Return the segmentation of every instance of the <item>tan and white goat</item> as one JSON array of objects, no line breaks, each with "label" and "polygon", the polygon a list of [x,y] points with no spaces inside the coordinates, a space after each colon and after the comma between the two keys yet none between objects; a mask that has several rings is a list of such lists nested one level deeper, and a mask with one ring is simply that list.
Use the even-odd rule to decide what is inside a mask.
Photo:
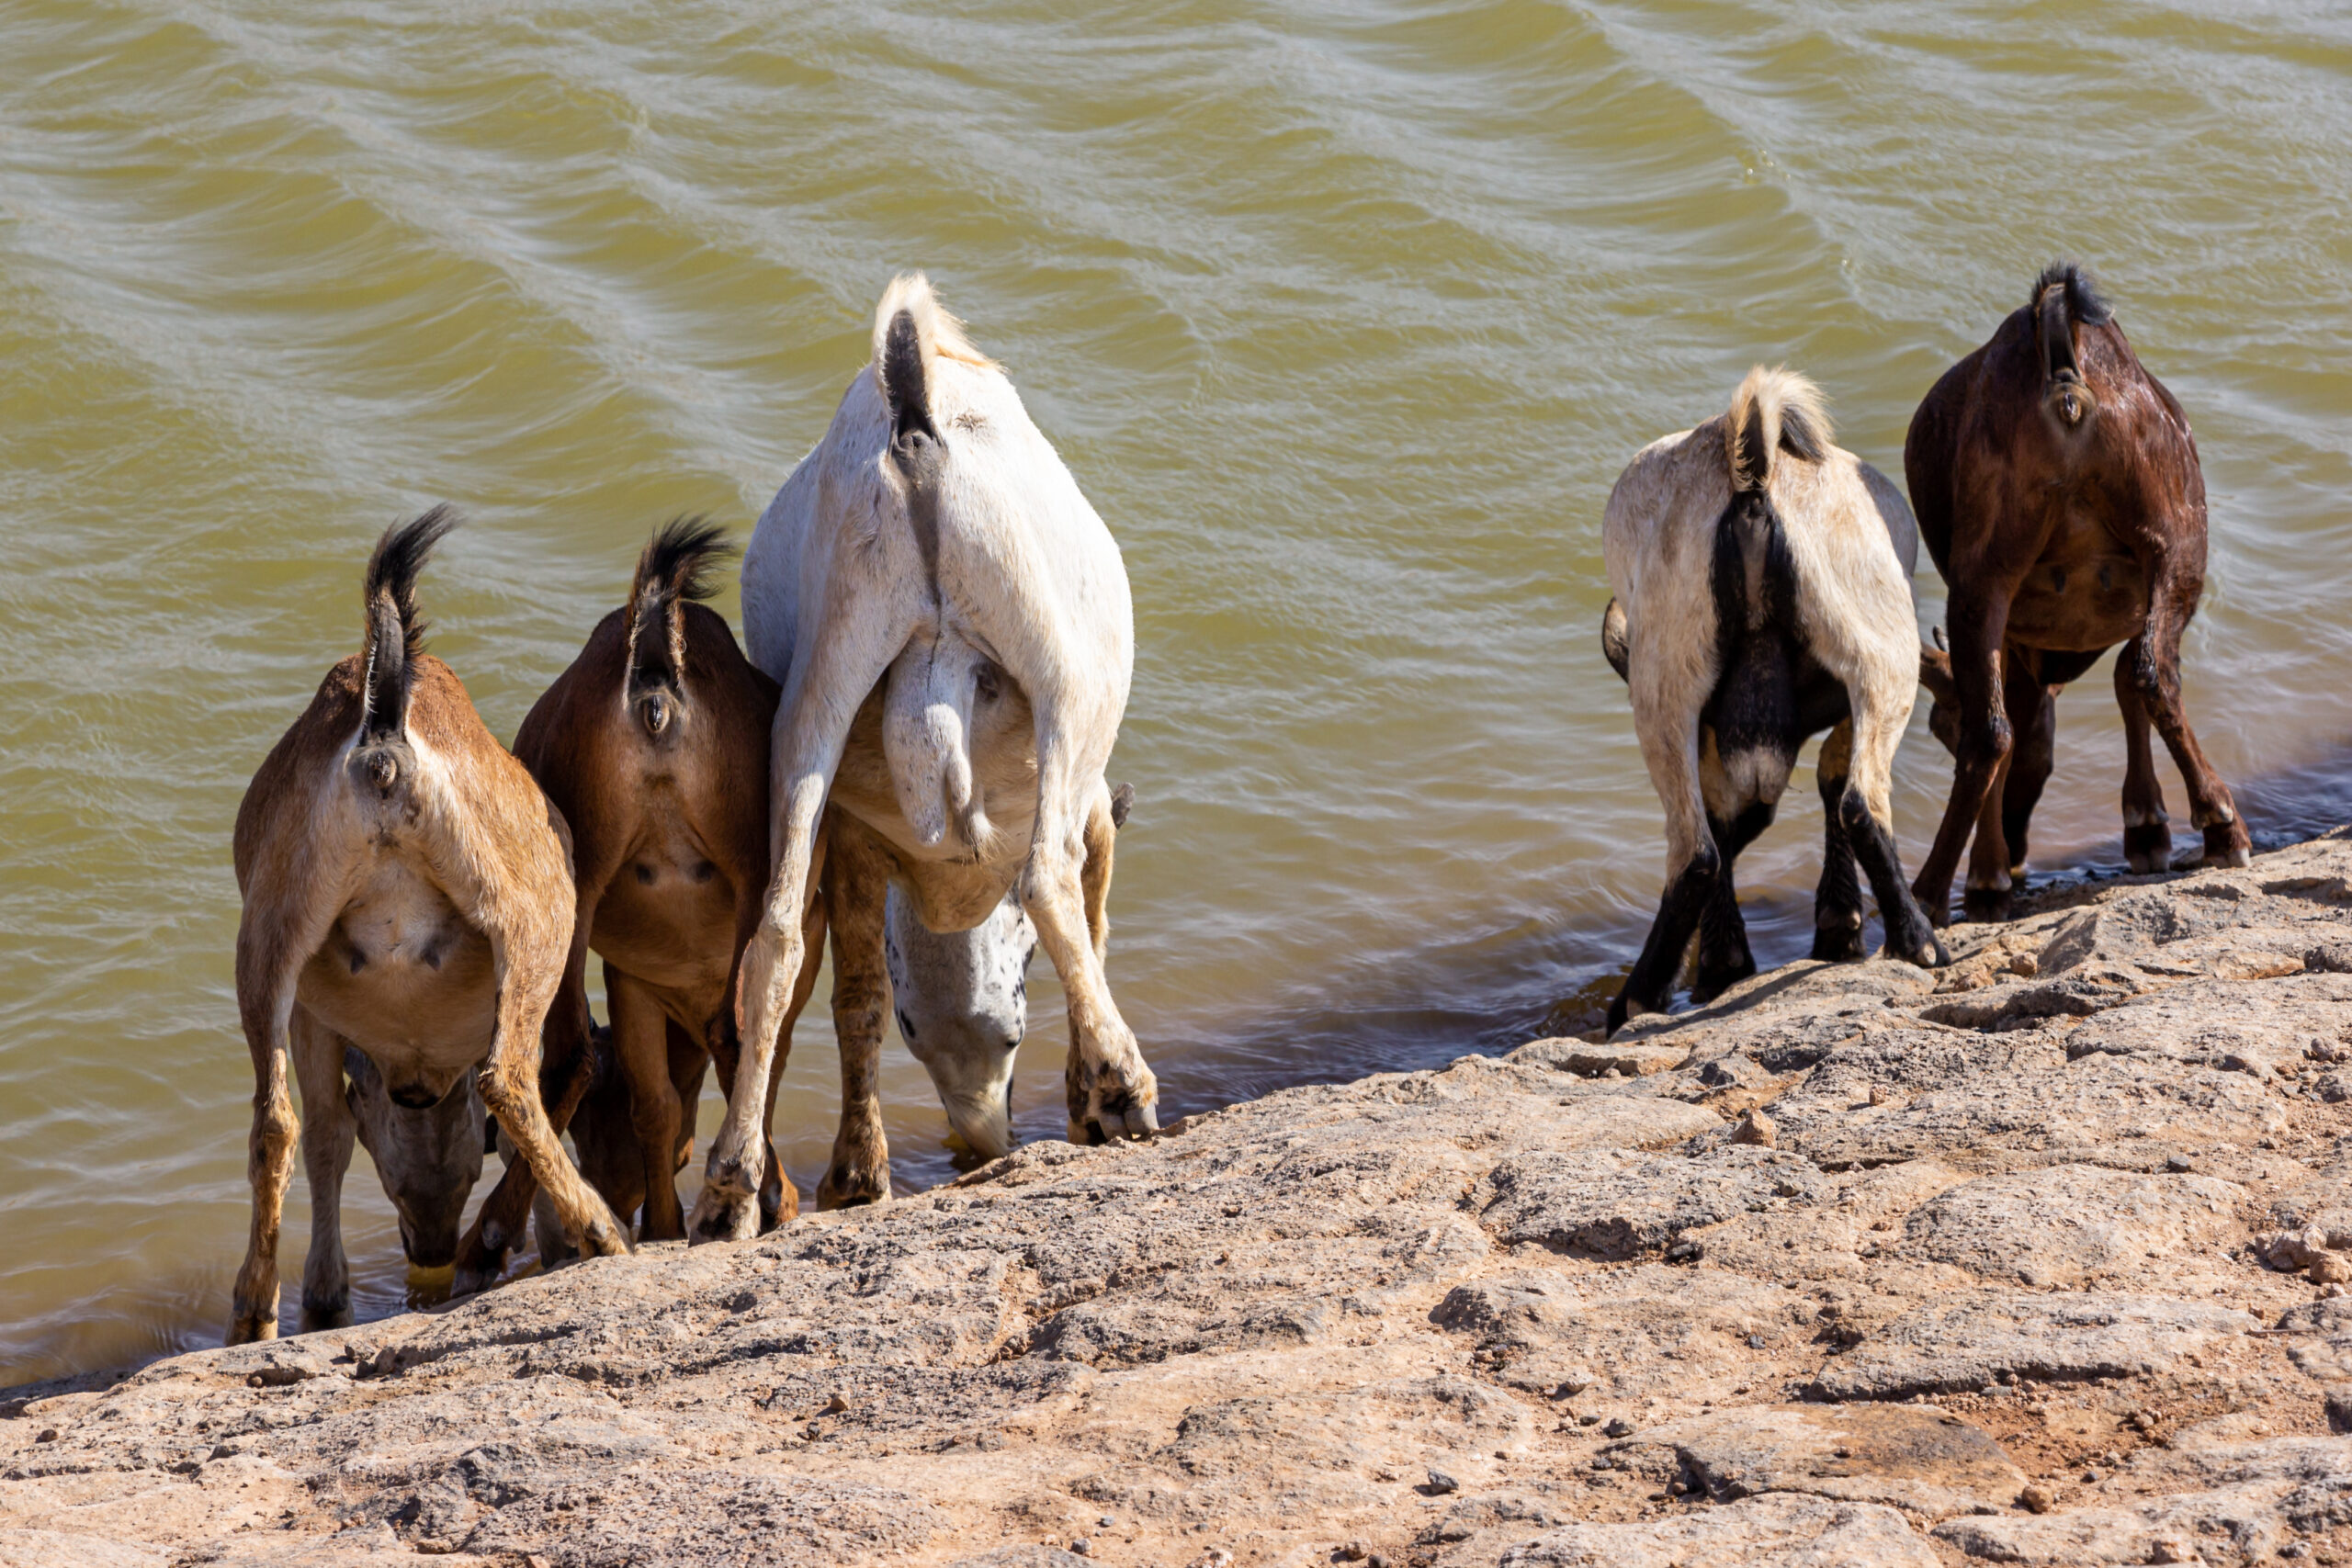
[{"label": "tan and white goat", "polygon": [[[540,1100],[541,1029],[562,974],[572,927],[572,886],[564,824],[519,762],[495,742],[448,666],[424,652],[413,591],[417,573],[455,517],[441,508],[384,534],[368,563],[364,590],[365,649],[332,668],[306,711],[266,757],[243,798],[234,830],[234,861],[243,903],[236,946],[235,989],[257,1084],[248,1163],[254,1201],[248,1251],[235,1281],[231,1343],[273,1337],[278,1323],[277,1239],[298,1124],[288,1089],[289,1058],[310,1118],[303,1133],[320,1239],[305,1275],[305,1325],[348,1321],[337,1213],[353,1127],[343,1082],[347,1051],[365,1058],[392,1106],[457,1121],[479,1169],[481,1132],[464,1082],[478,1072],[481,1097],[551,1195],[574,1246],[607,1255],[629,1249],[611,1213],[564,1155]],[[363,1106],[373,1096],[361,1073],[353,1086]]]},{"label": "tan and white goat", "polygon": [[1734,892],[1734,860],[1771,821],[1804,739],[1829,728],[1817,768],[1826,817],[1825,866],[1816,898],[1815,958],[1862,957],[1858,860],[1883,912],[1890,953],[1929,967],[1948,960],[1905,881],[1894,845],[1890,800],[1892,761],[1916,697],[1919,644],[1910,580],[1917,554],[1916,525],[1899,491],[1876,470],[1834,445],[1818,392],[1804,377],[1758,367],[1741,383],[1725,415],[1645,447],[1616,482],[1605,511],[1604,558],[1614,597],[1604,623],[1604,650],[1629,685],[1645,761],[1667,815],[1668,888],[1641,954],[1607,1016],[1612,1032],[1630,1014],[1665,1007],[1695,927],[1701,942],[1694,998],[1703,1000],[1756,971]]},{"label": "tan and white goat", "polygon": [[[882,1025],[887,886],[898,885],[933,933],[982,928],[1012,889],[1069,996],[1068,1121],[1073,1139],[1146,1134],[1156,1128],[1157,1085],[1112,997],[1103,966],[1112,835],[1111,792],[1102,776],[1129,692],[1134,643],[1129,588],[1116,545],[999,367],[976,352],[919,275],[895,280],[877,309],[871,359],[852,383],[823,440],[796,468],[761,519],[744,559],[742,597],[748,652],[783,688],[773,748],[774,875],[763,920],[744,955],[738,1009],[746,1051],[690,1228],[701,1238],[751,1235],[762,1151],[758,1119],[804,948],[803,927],[828,857],[836,864],[828,897],[844,1080],[844,1126],[819,1199],[849,1202],[888,1190],[872,1073]],[[820,831],[829,801],[841,822]]]}]

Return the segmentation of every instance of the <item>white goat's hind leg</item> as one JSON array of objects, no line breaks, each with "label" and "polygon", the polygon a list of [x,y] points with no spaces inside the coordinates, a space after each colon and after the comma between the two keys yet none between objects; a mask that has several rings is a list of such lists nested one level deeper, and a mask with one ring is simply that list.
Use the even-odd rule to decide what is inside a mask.
[{"label": "white goat's hind leg", "polygon": [[865,619],[834,615],[779,709],[775,730],[772,849],[774,866],[765,911],[740,962],[736,1012],[742,1050],[723,1121],[707,1157],[705,1184],[687,1224],[690,1242],[750,1239],[758,1233],[757,1201],[765,1159],[765,1110],[777,1044],[807,954],[804,924],[814,898],[825,845],[820,829],[830,788],[858,707],[900,652],[913,630],[915,614],[904,606],[875,605]]},{"label": "white goat's hind leg", "polygon": [[1650,660],[1634,660],[1636,721],[1645,762],[1665,811],[1668,843],[1668,879],[1660,906],[1641,953],[1608,1012],[1604,1028],[1611,1033],[1634,1014],[1665,1008],[1687,946],[1720,873],[1720,857],[1709,827],[1700,780],[1699,716],[1713,673],[1695,665],[1680,672],[1682,690],[1661,689],[1662,682],[1644,675]]},{"label": "white goat's hind leg", "polygon": [[352,1322],[349,1277],[340,1220],[341,1189],[352,1157],[356,1129],[344,1090],[343,1042],[298,1006],[291,1020],[290,1039],[295,1077],[300,1089],[302,1107],[301,1149],[311,1205],[311,1241],[304,1267],[300,1325],[302,1332],[348,1325]]},{"label": "white goat's hind leg", "polygon": [[1910,711],[1916,672],[1905,668],[1900,673],[1866,671],[1848,683],[1853,738],[1848,785],[1838,808],[1841,827],[1875,897],[1884,926],[1888,954],[1929,968],[1949,964],[1949,956],[1904,876],[1892,830],[1891,774],[1893,758]]},{"label": "white goat's hind leg", "polygon": [[1821,745],[1816,762],[1816,778],[1825,813],[1823,873],[1817,885],[1812,959],[1827,962],[1855,962],[1866,956],[1862,948],[1863,916],[1854,852],[1842,822],[1841,807],[1850,778],[1853,729],[1850,717],[1838,723]]},{"label": "white goat's hind leg", "polygon": [[[1121,1134],[1140,1137],[1158,1130],[1156,1080],[1112,997],[1090,925],[1083,885],[1086,812],[1102,785],[1093,778],[1082,791],[1066,751],[1050,739],[1040,742],[1040,799],[1035,834],[1020,885],[1022,901],[1065,989],[1069,1006],[1070,1051],[1066,1071],[1066,1097],[1071,1142],[1099,1142]],[[1052,734],[1044,714],[1039,714],[1040,736]]]}]

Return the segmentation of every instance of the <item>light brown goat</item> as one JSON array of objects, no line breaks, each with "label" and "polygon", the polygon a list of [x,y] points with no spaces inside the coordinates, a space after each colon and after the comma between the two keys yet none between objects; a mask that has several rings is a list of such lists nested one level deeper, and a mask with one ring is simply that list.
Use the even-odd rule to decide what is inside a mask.
[{"label": "light brown goat", "polygon": [[[725,551],[720,529],[697,520],[677,520],[658,532],[642,551],[627,605],[601,620],[574,661],[535,705],[518,732],[514,750],[571,826],[577,897],[571,951],[556,1010],[564,1018],[585,1017],[584,968],[589,948],[603,957],[611,1021],[611,1077],[593,1090],[573,1130],[584,1168],[623,1216],[643,1201],[642,1239],[682,1238],[684,1216],[673,1182],[692,1137],[690,1118],[706,1052],[731,1092],[737,1054],[731,1002],[737,958],[761,915],[768,873],[768,750],[778,688],[744,658],[724,619],[703,604],[708,569]],[[796,1215],[799,1199],[771,1146],[760,1198],[763,1230]],[[790,1008],[795,1017],[810,995],[823,946],[820,909],[803,935],[808,955]],[[531,1172],[513,1167],[489,1207],[529,1202]],[[489,1270],[503,1258],[468,1258],[468,1269]]]},{"label": "light brown goat", "polygon": [[[572,1246],[608,1255],[629,1247],[608,1209],[565,1156],[540,1099],[541,1031],[571,942],[572,894],[564,824],[520,763],[495,742],[448,666],[424,653],[413,588],[419,570],[456,519],[439,507],[383,535],[365,575],[365,649],[340,661],[254,777],[235,823],[234,861],[243,902],[234,964],[238,1002],[257,1081],[248,1163],[253,1197],[249,1249],[235,1281],[230,1343],[274,1337],[278,1323],[277,1239],[298,1127],[288,1084],[290,1056],[311,1120],[313,1195],[322,1168],[338,1176],[350,1149],[342,1081],[346,1044],[368,1059],[395,1105],[415,1110],[447,1104],[477,1068],[482,1099],[552,1197]],[[322,1326],[348,1305],[306,1300],[305,1324]]]}]

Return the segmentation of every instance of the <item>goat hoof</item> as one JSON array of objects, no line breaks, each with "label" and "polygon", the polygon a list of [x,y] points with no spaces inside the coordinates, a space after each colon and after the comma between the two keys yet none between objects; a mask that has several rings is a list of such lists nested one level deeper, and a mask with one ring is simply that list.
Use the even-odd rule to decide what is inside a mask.
[{"label": "goat hoof", "polygon": [[2232,821],[2211,825],[2204,829],[2204,853],[2201,863],[2206,867],[2245,867],[2250,863],[2250,838],[2241,822],[2233,818]]},{"label": "goat hoof", "polygon": [[758,1207],[754,1195],[730,1191],[707,1185],[697,1202],[688,1224],[690,1245],[697,1246],[709,1242],[751,1240],[757,1235]]},{"label": "goat hoof", "polygon": [[800,1199],[796,1186],[787,1179],[772,1188],[763,1185],[760,1198],[760,1232],[764,1235],[797,1218],[800,1212]]},{"label": "goat hoof", "polygon": [[609,1216],[594,1216],[582,1227],[582,1250],[586,1256],[598,1257],[629,1256],[633,1250],[628,1236]]},{"label": "goat hoof", "polygon": [[1962,909],[1964,918],[1971,922],[1992,923],[2006,921],[2011,917],[2012,895],[2010,889],[1970,888],[1963,892]]},{"label": "goat hoof", "polygon": [[235,1316],[224,1340],[225,1345],[234,1346],[275,1339],[277,1336],[277,1324],[274,1314],[266,1316],[241,1313]]},{"label": "goat hoof", "polygon": [[1145,1138],[1159,1133],[1159,1125],[1155,1103],[1128,1107],[1124,1115],[1125,1132],[1130,1138]]},{"label": "goat hoof", "polygon": [[820,1181],[816,1196],[820,1212],[874,1204],[887,1200],[891,1191],[887,1158],[878,1167],[864,1164],[834,1164]]},{"label": "goat hoof", "polygon": [[1860,927],[1817,927],[1810,957],[1816,961],[1835,963],[1859,962],[1866,957]]},{"label": "goat hoof", "polygon": [[2172,852],[2172,836],[2167,823],[2158,822],[2125,826],[2123,842],[2127,865],[2133,874],[2163,873],[2169,870]]},{"label": "goat hoof", "polygon": [[1951,962],[1949,953],[1943,943],[1930,933],[1923,943],[1912,951],[1911,960],[1917,966],[1927,969],[1936,969],[1948,966]]},{"label": "goat hoof", "polygon": [[324,1330],[352,1326],[354,1320],[347,1289],[338,1293],[317,1298],[305,1292],[298,1331],[306,1334]]},{"label": "goat hoof", "polygon": [[1758,971],[1751,956],[1743,963],[1731,964],[1720,969],[1702,969],[1695,978],[1690,998],[1695,1006],[1711,1002],[1726,990],[1752,976]]}]

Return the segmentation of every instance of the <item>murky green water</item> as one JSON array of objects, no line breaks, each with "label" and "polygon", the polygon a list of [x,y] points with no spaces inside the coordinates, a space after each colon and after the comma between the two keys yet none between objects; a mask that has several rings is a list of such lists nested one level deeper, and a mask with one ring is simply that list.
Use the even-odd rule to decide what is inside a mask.
[{"label": "murky green water", "polygon": [[[0,14],[0,1378],[3,1383],[217,1337],[243,1236],[248,1065],[232,1006],[230,823],[249,773],[357,631],[356,576],[378,529],[441,498],[472,518],[424,584],[437,641],[503,737],[620,594],[646,529],[684,510],[749,525],[859,365],[873,299],[894,269],[922,265],[1009,370],[1125,548],[1139,619],[1138,676],[1115,771],[1141,797],[1119,854],[1113,976],[1176,1113],[1268,1089],[1510,1045],[1635,947],[1662,868],[1658,814],[1598,641],[1600,504],[1637,446],[1716,412],[1750,362],[1790,360],[1832,391],[1847,444],[1896,473],[1908,413],[1939,368],[1985,335],[2053,253],[2086,258],[2198,425],[2213,502],[2213,581],[2188,649],[2192,714],[2260,829],[2340,812],[2352,649],[2341,605],[2352,514],[2352,21],[2322,5],[1378,4],[480,6],[16,0]],[[2102,671],[2061,703],[2061,764],[2034,840],[2044,864],[2117,856],[2120,742]],[[1801,950],[1819,820],[1808,790],[1745,863],[1767,962]],[[778,1118],[804,1191],[823,1167],[836,1094],[822,1007],[801,1025]],[[405,1289],[392,1220],[360,1156],[346,1218],[365,1310],[392,1311]],[[945,1174],[944,1122],[918,1069],[892,1043],[890,1130],[902,1185]],[[1058,1132],[1061,1023],[1046,984],[1017,1100],[1026,1136]],[[1906,859],[1924,850],[1949,769],[1916,723],[1896,805]],[[298,1179],[287,1235],[292,1280],[307,1213]]]}]

